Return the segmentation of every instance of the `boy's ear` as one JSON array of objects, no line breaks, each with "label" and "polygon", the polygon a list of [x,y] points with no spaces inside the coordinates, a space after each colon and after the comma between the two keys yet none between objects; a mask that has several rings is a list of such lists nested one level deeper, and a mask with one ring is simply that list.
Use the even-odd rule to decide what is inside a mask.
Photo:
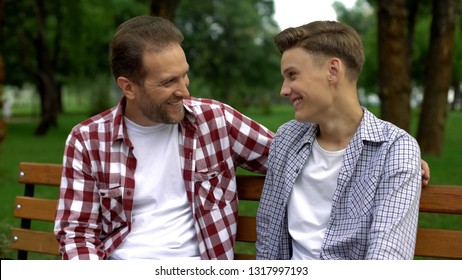
[{"label": "boy's ear", "polygon": [[328,79],[329,83],[333,83],[337,82],[339,78],[340,68],[341,62],[339,58],[334,57],[330,59],[329,66],[329,70]]}]

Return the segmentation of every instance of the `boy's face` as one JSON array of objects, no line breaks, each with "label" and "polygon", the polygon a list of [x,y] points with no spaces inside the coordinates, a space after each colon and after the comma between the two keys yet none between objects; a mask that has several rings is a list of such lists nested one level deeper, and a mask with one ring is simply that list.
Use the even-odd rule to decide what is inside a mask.
[{"label": "boy's face", "polygon": [[322,115],[331,105],[333,101],[333,96],[329,88],[329,69],[327,59],[320,65],[315,64],[314,57],[302,48],[294,48],[286,50],[282,55],[281,62],[281,71],[283,78],[283,83],[280,95],[289,99],[293,106],[295,113],[295,119],[304,122],[312,122],[319,123],[319,119]]}]

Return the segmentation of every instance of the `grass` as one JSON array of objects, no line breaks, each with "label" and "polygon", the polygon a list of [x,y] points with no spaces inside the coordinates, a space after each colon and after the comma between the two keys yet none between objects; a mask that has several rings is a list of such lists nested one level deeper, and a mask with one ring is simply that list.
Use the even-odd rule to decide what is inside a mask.
[{"label": "grass", "polygon": [[[75,125],[89,116],[82,113],[73,113],[60,116],[58,127],[52,129],[47,135],[40,137],[34,136],[33,132],[38,124],[38,119],[27,115],[15,116],[8,125],[8,134],[4,142],[0,144],[0,258],[15,258],[17,253],[9,250],[8,245],[10,237],[9,231],[12,226],[19,226],[19,220],[13,217],[14,197],[23,193],[23,187],[17,183],[17,170],[20,161],[30,161],[56,163],[61,163],[65,140],[70,130]],[[449,112],[446,128],[444,151],[442,157],[423,156],[429,164],[431,169],[431,184],[443,184],[462,185],[462,131],[461,127],[462,119],[462,111]],[[283,123],[293,118],[293,113],[290,106],[272,106],[272,114],[268,115],[255,108],[247,110],[245,113],[274,131]],[[462,229],[462,219],[458,217],[425,214],[421,216],[420,222],[422,226]],[[247,214],[255,214],[257,203],[242,203],[240,207],[240,211]],[[238,244],[237,249],[253,253],[254,249],[245,244]],[[55,196],[55,193],[43,192],[38,194],[45,197]],[[37,226],[51,228],[49,224],[41,224]],[[31,257],[39,259],[44,257],[34,255]],[[417,127],[414,121],[413,128]],[[244,173],[243,169],[237,172]],[[376,109],[371,110],[376,114]]]}]

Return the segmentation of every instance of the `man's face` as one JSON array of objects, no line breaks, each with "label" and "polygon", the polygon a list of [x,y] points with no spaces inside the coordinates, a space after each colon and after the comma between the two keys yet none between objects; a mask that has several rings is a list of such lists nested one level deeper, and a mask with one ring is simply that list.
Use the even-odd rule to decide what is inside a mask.
[{"label": "man's face", "polygon": [[132,101],[138,110],[136,121],[141,125],[154,125],[160,123],[172,124],[181,122],[185,115],[183,104],[183,98],[189,96],[188,85],[189,87],[189,79],[188,75],[189,67],[183,50],[180,45],[171,45],[160,51],[145,52],[143,59],[144,68],[146,72],[144,83],[140,86],[135,86],[135,95]]}]

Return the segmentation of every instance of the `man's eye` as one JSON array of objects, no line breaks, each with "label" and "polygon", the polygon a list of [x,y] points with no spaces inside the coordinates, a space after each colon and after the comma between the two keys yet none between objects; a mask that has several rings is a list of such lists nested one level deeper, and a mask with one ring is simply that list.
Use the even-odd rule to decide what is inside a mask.
[{"label": "man's eye", "polygon": [[167,87],[173,85],[175,81],[173,78],[172,80],[164,81],[166,82],[162,83],[162,86]]}]

